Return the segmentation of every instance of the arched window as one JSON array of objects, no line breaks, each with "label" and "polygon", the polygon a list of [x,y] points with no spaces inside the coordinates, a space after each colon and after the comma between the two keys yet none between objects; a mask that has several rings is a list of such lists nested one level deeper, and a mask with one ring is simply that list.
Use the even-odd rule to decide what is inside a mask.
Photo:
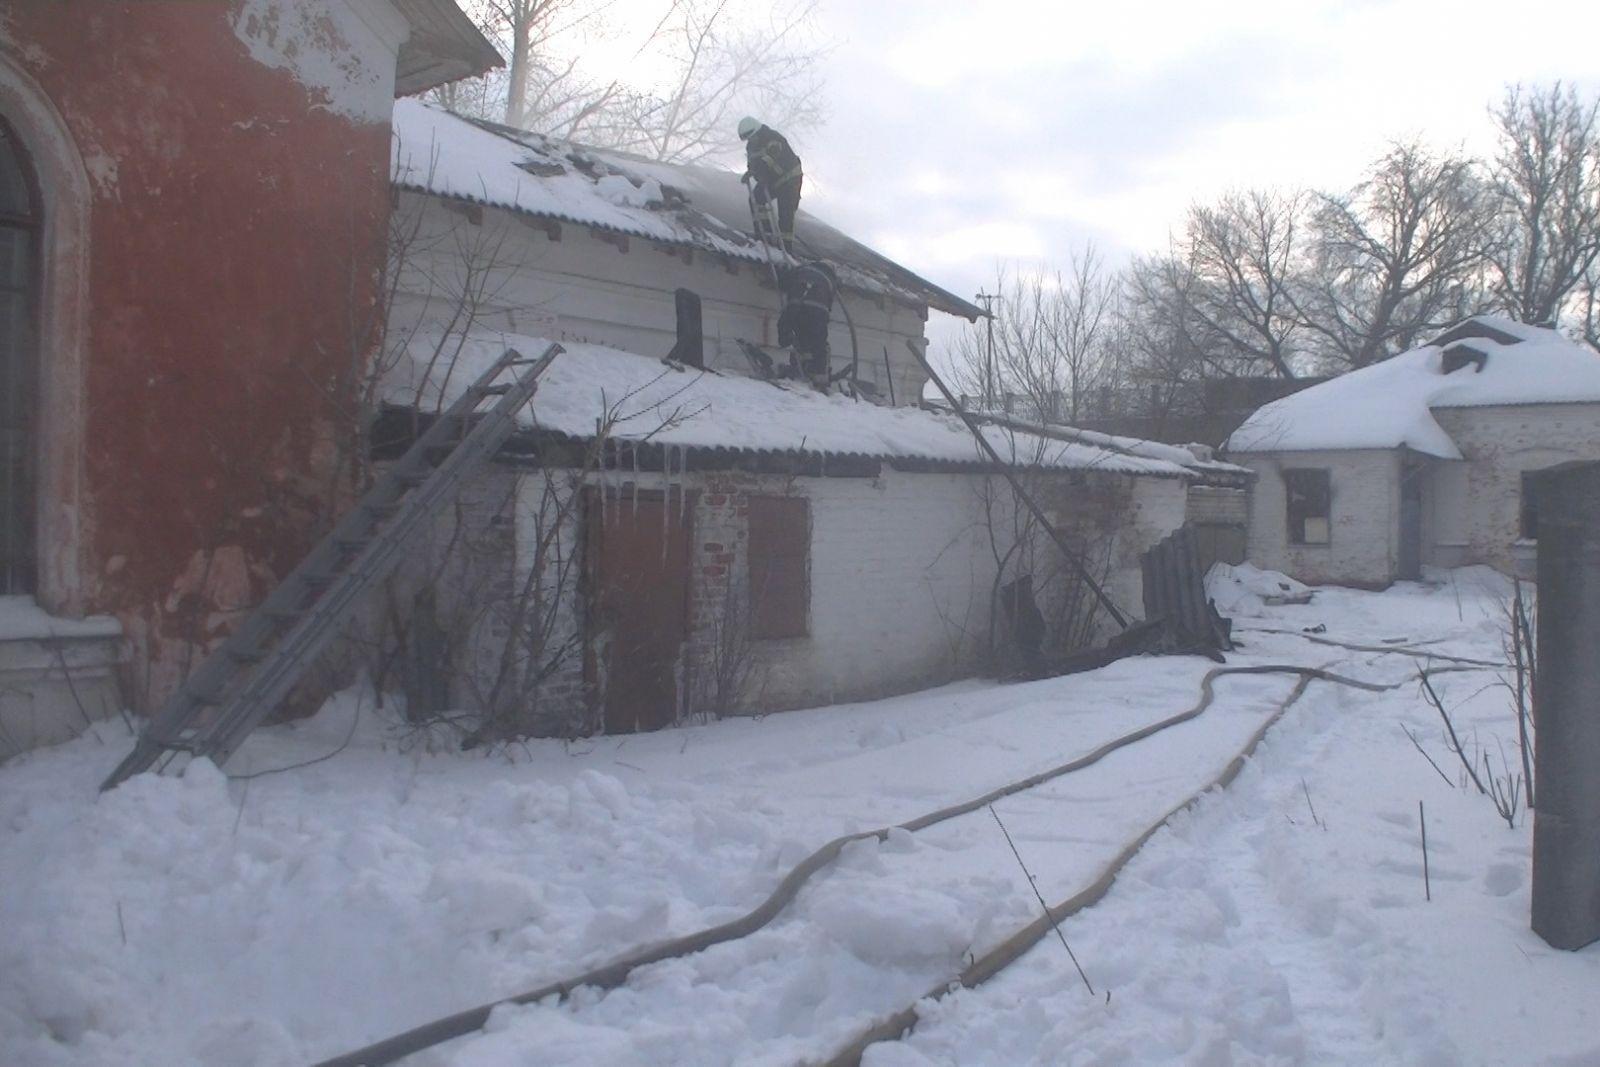
[{"label": "arched window", "polygon": [[36,324],[39,212],[31,172],[18,140],[0,119],[0,594],[34,593],[36,574],[35,518],[36,416],[39,409]]}]

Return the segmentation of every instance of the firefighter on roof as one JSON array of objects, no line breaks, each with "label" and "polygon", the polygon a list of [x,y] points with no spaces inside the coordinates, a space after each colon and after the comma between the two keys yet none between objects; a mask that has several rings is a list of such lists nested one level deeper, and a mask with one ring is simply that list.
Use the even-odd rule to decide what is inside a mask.
[{"label": "firefighter on roof", "polygon": [[783,136],[751,116],[739,120],[737,131],[747,150],[747,169],[742,180],[752,184],[752,194],[757,208],[765,212],[769,203],[776,203],[778,217],[778,239],[785,251],[792,253],[794,222],[801,194],[802,178],[801,160]]}]

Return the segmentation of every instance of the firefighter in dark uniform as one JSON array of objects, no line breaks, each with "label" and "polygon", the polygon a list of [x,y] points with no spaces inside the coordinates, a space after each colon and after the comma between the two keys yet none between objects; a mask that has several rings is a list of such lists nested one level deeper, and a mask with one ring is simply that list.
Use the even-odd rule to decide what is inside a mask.
[{"label": "firefighter in dark uniform", "polygon": [[787,269],[780,278],[784,303],[777,324],[779,346],[792,347],[802,358],[804,370],[816,389],[827,392],[830,378],[828,334],[837,281],[834,271],[826,262],[809,261]]},{"label": "firefighter in dark uniform", "polygon": [[752,183],[752,191],[757,207],[764,210],[769,202],[776,202],[778,216],[778,237],[784,250],[793,254],[794,221],[801,195],[802,177],[801,160],[783,136],[751,116],[739,120],[737,130],[746,147],[748,166],[742,180]]}]

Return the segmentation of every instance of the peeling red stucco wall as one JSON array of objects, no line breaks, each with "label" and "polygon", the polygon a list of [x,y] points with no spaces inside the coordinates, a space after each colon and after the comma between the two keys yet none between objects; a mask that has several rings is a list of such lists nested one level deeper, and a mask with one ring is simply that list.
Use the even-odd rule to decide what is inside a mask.
[{"label": "peeling red stucco wall", "polygon": [[[87,346],[81,424],[57,429],[82,435],[82,485],[77,512],[81,541],[75,551],[79,608],[118,616],[130,641],[128,697],[144,709],[160,702],[179,678],[194,642],[206,643],[297,562],[328,515],[342,428],[349,425],[351,387],[369,351],[388,209],[389,121],[373,104],[391,92],[394,56],[366,40],[359,48],[309,0],[100,3],[19,0],[0,16],[0,53],[33,80],[64,120],[92,184],[88,248]],[[274,11],[304,36],[286,44],[290,60],[319,49],[318,79],[283,58],[285,42],[250,37]]]}]

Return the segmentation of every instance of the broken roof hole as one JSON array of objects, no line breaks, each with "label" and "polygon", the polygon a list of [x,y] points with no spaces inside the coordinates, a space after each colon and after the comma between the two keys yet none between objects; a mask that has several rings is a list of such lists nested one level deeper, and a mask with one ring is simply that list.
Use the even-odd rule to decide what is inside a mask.
[{"label": "broken roof hole", "polygon": [[515,164],[520,169],[537,177],[556,177],[566,173],[565,168],[558,163],[535,160],[529,160]]},{"label": "broken roof hole", "polygon": [[1488,353],[1479,348],[1465,344],[1456,344],[1444,350],[1442,357],[1442,374],[1449,375],[1469,365],[1473,365],[1478,373],[1482,372],[1487,363]]}]

